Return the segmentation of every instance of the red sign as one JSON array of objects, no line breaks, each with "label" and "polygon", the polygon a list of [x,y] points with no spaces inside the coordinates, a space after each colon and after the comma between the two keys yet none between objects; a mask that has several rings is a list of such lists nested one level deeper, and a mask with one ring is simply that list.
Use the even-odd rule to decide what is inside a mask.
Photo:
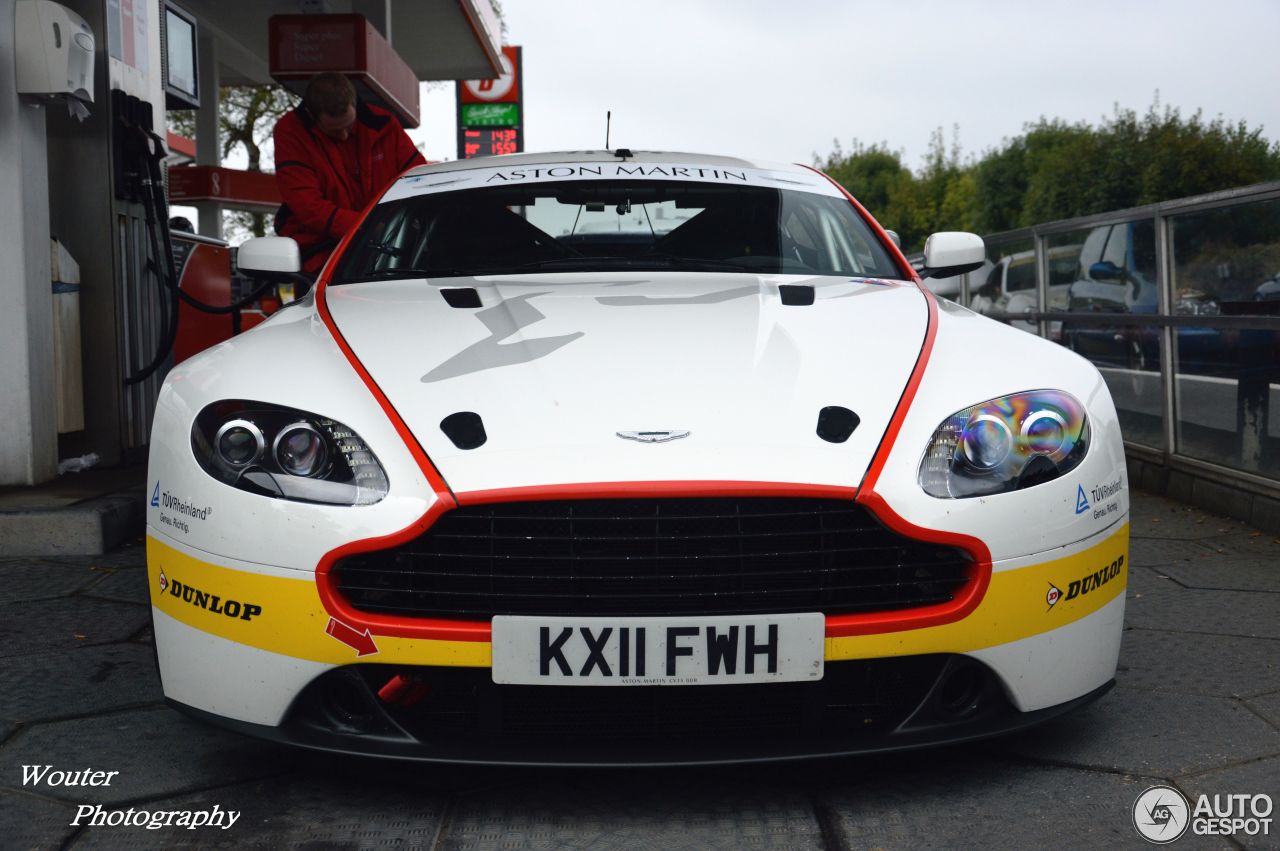
[{"label": "red sign", "polygon": [[280,196],[274,175],[212,166],[182,166],[168,169],[168,194],[170,203],[188,203],[206,201],[215,201],[231,208],[274,210],[280,205]]},{"label": "red sign", "polygon": [[274,79],[299,94],[313,75],[323,72],[339,72],[347,75],[362,95],[393,112],[405,127],[419,126],[419,86],[415,73],[369,21],[360,14],[326,14],[322,15],[274,15],[269,20],[269,72]]},{"label": "red sign", "polygon": [[502,47],[502,74],[496,79],[472,80],[462,81],[459,90],[459,103],[519,103],[521,99],[521,62],[520,47],[507,45]]}]

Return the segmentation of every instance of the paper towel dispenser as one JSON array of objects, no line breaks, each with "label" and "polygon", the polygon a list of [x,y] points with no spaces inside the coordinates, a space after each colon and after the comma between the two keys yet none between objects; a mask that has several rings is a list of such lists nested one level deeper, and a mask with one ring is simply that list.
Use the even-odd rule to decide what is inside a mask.
[{"label": "paper towel dispenser", "polygon": [[64,6],[51,0],[18,0],[15,13],[16,79],[18,93],[48,97],[69,96],[87,103],[93,102],[95,41],[93,31],[81,17]]}]

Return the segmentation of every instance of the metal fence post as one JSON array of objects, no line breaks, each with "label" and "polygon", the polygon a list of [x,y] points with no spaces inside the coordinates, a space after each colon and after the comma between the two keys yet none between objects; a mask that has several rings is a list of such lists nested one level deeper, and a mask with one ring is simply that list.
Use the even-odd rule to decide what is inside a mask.
[{"label": "metal fence post", "polygon": [[[1161,328],[1159,353],[1162,396],[1162,418],[1164,438],[1163,456],[1167,459],[1175,453],[1177,436],[1176,383],[1177,370],[1176,329],[1169,324]],[[1173,260],[1173,245],[1170,219],[1157,210],[1154,223],[1157,257],[1156,266],[1159,316],[1168,316],[1172,314],[1174,269]]]},{"label": "metal fence post", "polygon": [[[1037,292],[1037,310],[1042,313],[1051,309],[1048,300],[1048,279],[1049,275],[1047,237],[1036,232],[1033,236],[1033,242],[1035,254],[1035,261]],[[1037,323],[1039,335],[1043,338],[1048,338],[1049,323],[1041,318]]]}]

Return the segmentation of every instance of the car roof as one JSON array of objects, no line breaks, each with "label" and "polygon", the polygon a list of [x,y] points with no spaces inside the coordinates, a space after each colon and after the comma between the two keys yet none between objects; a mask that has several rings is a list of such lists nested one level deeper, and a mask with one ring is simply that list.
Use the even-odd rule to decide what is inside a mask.
[{"label": "car roof", "polygon": [[[620,160],[617,150],[591,150],[510,154],[436,163],[414,168],[403,175],[433,174],[483,168],[502,168],[567,163],[616,162]],[[637,150],[631,149],[626,161],[652,163],[667,163],[692,166],[749,168],[775,171],[813,174],[803,166],[778,162],[694,153]]]}]

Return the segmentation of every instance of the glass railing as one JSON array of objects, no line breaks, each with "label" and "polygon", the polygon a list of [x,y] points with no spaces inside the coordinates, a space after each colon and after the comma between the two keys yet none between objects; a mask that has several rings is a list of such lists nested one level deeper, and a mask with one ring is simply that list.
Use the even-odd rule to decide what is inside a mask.
[{"label": "glass railing", "polygon": [[985,236],[989,260],[980,270],[944,283],[938,292],[982,313],[1066,345],[1098,366],[1114,397],[1127,444],[1133,449],[1214,468],[1217,472],[1280,487],[1280,183],[1271,183]]}]

